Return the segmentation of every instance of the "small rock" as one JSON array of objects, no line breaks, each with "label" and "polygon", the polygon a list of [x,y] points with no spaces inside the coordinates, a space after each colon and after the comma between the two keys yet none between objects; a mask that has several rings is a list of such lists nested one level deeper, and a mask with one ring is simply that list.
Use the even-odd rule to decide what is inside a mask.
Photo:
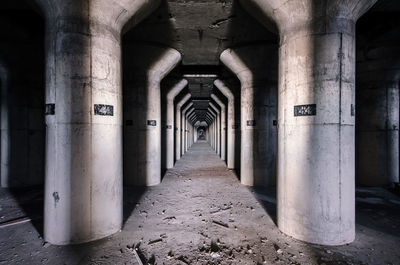
[{"label": "small rock", "polygon": [[45,242],[41,245],[45,248],[47,248],[51,245],[47,242]]}]

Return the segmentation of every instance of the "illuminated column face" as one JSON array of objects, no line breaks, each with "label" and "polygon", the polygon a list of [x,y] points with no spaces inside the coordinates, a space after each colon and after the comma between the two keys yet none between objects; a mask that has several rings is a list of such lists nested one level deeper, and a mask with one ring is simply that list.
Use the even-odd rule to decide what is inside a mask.
[{"label": "illuminated column face", "polygon": [[[230,89],[220,80],[215,80],[214,84],[228,100],[227,111],[227,118],[226,127],[225,133],[227,134],[226,139],[226,156],[227,166],[230,170],[235,168],[235,127],[236,129],[235,122],[235,105],[234,96]],[[225,115],[222,116],[225,117]]]},{"label": "illuminated column face", "polygon": [[221,111],[219,116],[220,120],[220,152],[221,158],[224,162],[226,159],[226,115],[225,106],[223,103],[216,95],[212,94],[211,96],[220,107]]},{"label": "illuminated column face", "polygon": [[[81,13],[82,28],[76,29],[76,21],[69,18],[69,10],[60,9],[57,19],[49,21],[47,36],[48,47],[52,47],[47,53],[47,73],[53,77],[48,81],[46,91],[47,126],[45,195],[44,228],[45,240],[55,244],[66,244],[87,242],[107,236],[120,230],[122,223],[122,121],[122,95],[120,75],[120,42],[115,37],[112,27],[100,26],[93,30],[90,26],[90,20]],[[102,65],[109,65],[108,73]],[[74,6],[79,4],[84,1],[75,1]]]},{"label": "illuminated column face", "polygon": [[181,158],[181,154],[182,132],[182,113],[181,109],[184,104],[190,99],[191,95],[189,94],[188,94],[183,97],[183,99],[177,104],[176,109],[176,118],[175,125],[176,123],[175,138],[176,143],[175,141],[176,160],[178,160]]},{"label": "illuminated column face", "polygon": [[125,65],[128,69],[124,69],[125,73],[131,73],[125,80],[125,109],[124,118],[131,121],[131,126],[125,125],[124,144],[125,144],[124,165],[124,180],[127,185],[151,186],[161,183],[161,99],[160,82],[179,62],[181,57],[180,53],[174,49],[166,47],[139,44],[137,45],[130,45],[125,54],[130,57],[135,58],[135,60],[129,60]]},{"label": "illuminated column face", "polygon": [[241,83],[241,90],[240,94],[241,98],[241,143],[240,166],[240,175],[241,183],[248,186],[255,186],[255,181],[254,174],[255,168],[254,145],[254,132],[256,129],[256,123],[254,113],[254,77],[252,69],[250,69],[239,55],[233,49],[226,49],[221,55],[220,59],[232,72],[236,74]]},{"label": "illuminated column face", "polygon": [[167,95],[167,113],[166,118],[167,122],[166,127],[166,165],[167,169],[173,168],[174,164],[174,134],[175,128],[174,105],[174,100],[177,95],[188,85],[188,80],[183,79],[173,87],[171,89]]},{"label": "illuminated column face", "polygon": [[355,236],[355,191],[354,178],[355,158],[354,127],[355,119],[353,111],[355,103],[355,24],[358,17],[377,1],[373,0],[349,1],[317,1],[307,0],[300,6],[295,0],[279,6],[273,1],[252,0],[242,1],[251,13],[259,7],[257,18],[262,13],[276,22],[281,36],[279,56],[278,163],[277,220],[279,228],[285,233],[298,239],[316,244],[339,245],[353,241]]},{"label": "illuminated column face", "polygon": [[45,178],[44,231],[45,240],[53,244],[61,245],[82,243],[106,237],[120,230],[122,223],[122,103],[120,32],[123,26],[130,18],[137,23],[148,13],[158,7],[160,1],[146,2],[126,2],[117,4],[109,3],[114,1],[55,0],[51,1],[37,0],[46,16],[46,77],[46,149]]}]

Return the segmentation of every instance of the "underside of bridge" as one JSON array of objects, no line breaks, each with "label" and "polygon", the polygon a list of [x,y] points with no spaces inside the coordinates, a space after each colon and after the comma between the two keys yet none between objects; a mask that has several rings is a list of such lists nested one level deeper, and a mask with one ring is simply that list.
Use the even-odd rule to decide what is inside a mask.
[{"label": "underside of bridge", "polygon": [[395,0],[74,0],[1,0],[0,8],[0,264],[400,264],[399,107],[400,63],[400,2]]}]

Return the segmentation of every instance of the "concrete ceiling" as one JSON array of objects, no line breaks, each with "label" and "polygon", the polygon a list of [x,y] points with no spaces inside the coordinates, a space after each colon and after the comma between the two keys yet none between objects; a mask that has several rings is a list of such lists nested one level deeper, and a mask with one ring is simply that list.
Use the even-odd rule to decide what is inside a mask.
[{"label": "concrete ceiling", "polygon": [[233,0],[226,0],[222,1],[210,0],[191,1],[187,0],[165,0],[159,9],[147,19],[126,34],[125,40],[130,41],[137,41],[154,42],[175,48],[183,55],[182,65],[219,65],[219,56],[222,51],[228,47],[263,42],[277,42],[277,36],[271,33],[250,16]]}]

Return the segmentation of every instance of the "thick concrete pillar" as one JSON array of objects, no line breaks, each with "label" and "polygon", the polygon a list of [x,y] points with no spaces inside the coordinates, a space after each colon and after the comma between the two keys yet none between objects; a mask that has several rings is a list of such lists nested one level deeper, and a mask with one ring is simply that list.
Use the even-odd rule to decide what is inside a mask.
[{"label": "thick concrete pillar", "polygon": [[214,150],[215,152],[216,150],[216,131],[215,126],[216,120],[214,114],[208,109],[207,115],[210,120],[211,125],[211,145]]},{"label": "thick concrete pillar", "polygon": [[9,74],[7,68],[2,64],[0,64],[0,103],[1,101],[0,110],[0,157],[0,173],[1,187],[10,187],[11,180],[10,179],[9,164],[10,166],[10,143],[9,112],[8,100],[9,80]]},{"label": "thick concrete pillar", "polygon": [[45,241],[59,245],[81,243],[103,238],[120,230],[122,223],[122,107],[120,33],[123,25],[131,18],[137,22],[147,13],[154,9],[158,0],[150,4],[148,1],[126,1],[122,3],[114,1],[55,0],[51,1],[39,1],[46,13],[47,34],[46,47],[47,56],[46,116],[47,134],[46,145],[44,227]]},{"label": "thick concrete pillar", "polygon": [[[182,109],[183,105],[190,99],[191,95],[187,94],[178,104],[176,110],[176,119],[179,136],[175,138],[179,138],[179,147],[177,144],[176,149],[177,147],[176,152],[177,152],[176,156],[176,160],[179,160],[184,153],[184,146],[185,136],[184,132],[185,128],[185,116]],[[193,104],[192,102],[188,104],[184,110],[188,111],[187,110],[189,106],[189,109]],[[182,103],[181,105],[179,104]],[[179,120],[178,118],[179,115]],[[178,124],[179,121],[179,126]]]},{"label": "thick concrete pillar", "polygon": [[220,136],[221,140],[220,146],[221,152],[221,158],[224,162],[226,159],[226,133],[227,129],[226,120],[226,109],[225,105],[215,94],[211,94],[211,98],[220,106],[221,111],[220,116],[221,132]]},{"label": "thick concrete pillar", "polygon": [[193,103],[191,101],[182,111],[182,124],[181,141],[181,155],[183,156],[185,153],[186,148],[187,132],[186,114],[188,110],[192,107]]},{"label": "thick concrete pillar", "polygon": [[190,113],[191,115],[194,111],[194,109],[193,106],[190,110],[189,109],[185,115],[186,126],[185,149],[185,153],[186,153],[189,147],[190,143],[190,124],[191,126],[189,119]]},{"label": "thick concrete pillar", "polygon": [[214,84],[228,100],[227,111],[227,131],[226,129],[227,137],[227,153],[226,157],[228,169],[234,169],[235,167],[235,111],[235,107],[234,96],[230,89],[225,85],[223,81],[219,80],[215,80]]},{"label": "thick concrete pillar", "polygon": [[167,108],[166,121],[167,119],[166,132],[167,141],[166,150],[166,168],[169,169],[173,167],[174,165],[174,109],[174,100],[177,95],[187,86],[188,82],[186,79],[183,79],[179,82],[168,92],[167,97]]},{"label": "thick concrete pillar", "polygon": [[151,45],[133,45],[125,47],[127,55],[137,60],[130,63],[135,65],[127,73],[127,69],[124,70],[127,76],[131,70],[134,77],[134,83],[128,83],[125,87],[126,96],[125,103],[125,119],[132,121],[130,126],[126,125],[124,136],[125,143],[124,166],[124,178],[127,185],[151,186],[161,183],[161,95],[160,82],[179,62],[181,58],[180,53],[176,50],[171,48]]},{"label": "thick concrete pillar", "polygon": [[383,187],[392,186],[395,182],[399,183],[399,110],[400,56],[398,52],[398,46],[393,44],[400,41],[399,30],[375,39],[377,37],[370,34],[361,38],[365,43],[359,43],[359,50],[357,59],[357,63],[356,124],[356,157],[357,161],[356,166],[356,179],[358,184],[365,186],[379,186]]},{"label": "thick concrete pillar", "polygon": [[[161,98],[160,83],[163,78],[178,64],[181,59],[180,53],[176,50],[171,48],[166,51],[155,65],[154,63],[148,71],[147,102],[146,121],[147,119],[146,136],[146,164],[141,164],[143,171],[139,170],[139,172],[146,172],[145,179],[142,183],[148,186],[153,185],[158,185],[161,181]],[[156,121],[155,125],[149,123],[151,121]]]},{"label": "thick concrete pillar", "polygon": [[221,113],[219,109],[211,102],[209,103],[213,111],[214,110],[216,113],[216,122],[217,136],[216,134],[217,140],[217,153],[220,157],[221,153]]},{"label": "thick concrete pillar", "polygon": [[298,239],[312,243],[328,245],[339,245],[353,242],[355,235],[354,136],[354,109],[355,61],[355,23],[358,17],[373,4],[376,0],[344,1],[294,1],[289,1],[282,5],[281,1],[243,0],[244,7],[254,14],[262,23],[271,18],[276,22],[280,33],[280,62],[278,124],[278,166],[277,219],[279,228],[285,233]]},{"label": "thick concrete pillar", "polygon": [[221,53],[220,60],[239,78],[241,85],[241,133],[240,176],[242,185],[253,186],[254,184],[254,131],[255,127],[254,106],[254,97],[253,76],[252,72],[235,51],[228,49]]},{"label": "thick concrete pillar", "polygon": [[181,109],[184,104],[191,98],[191,94],[187,94],[177,103],[176,107],[175,132],[175,147],[176,161],[180,159],[181,157],[181,152],[182,134],[182,120]]},{"label": "thick concrete pillar", "polygon": [[210,108],[208,109],[211,114],[213,121],[213,135],[214,149],[217,154],[218,152],[218,129],[217,118],[217,114]]}]

